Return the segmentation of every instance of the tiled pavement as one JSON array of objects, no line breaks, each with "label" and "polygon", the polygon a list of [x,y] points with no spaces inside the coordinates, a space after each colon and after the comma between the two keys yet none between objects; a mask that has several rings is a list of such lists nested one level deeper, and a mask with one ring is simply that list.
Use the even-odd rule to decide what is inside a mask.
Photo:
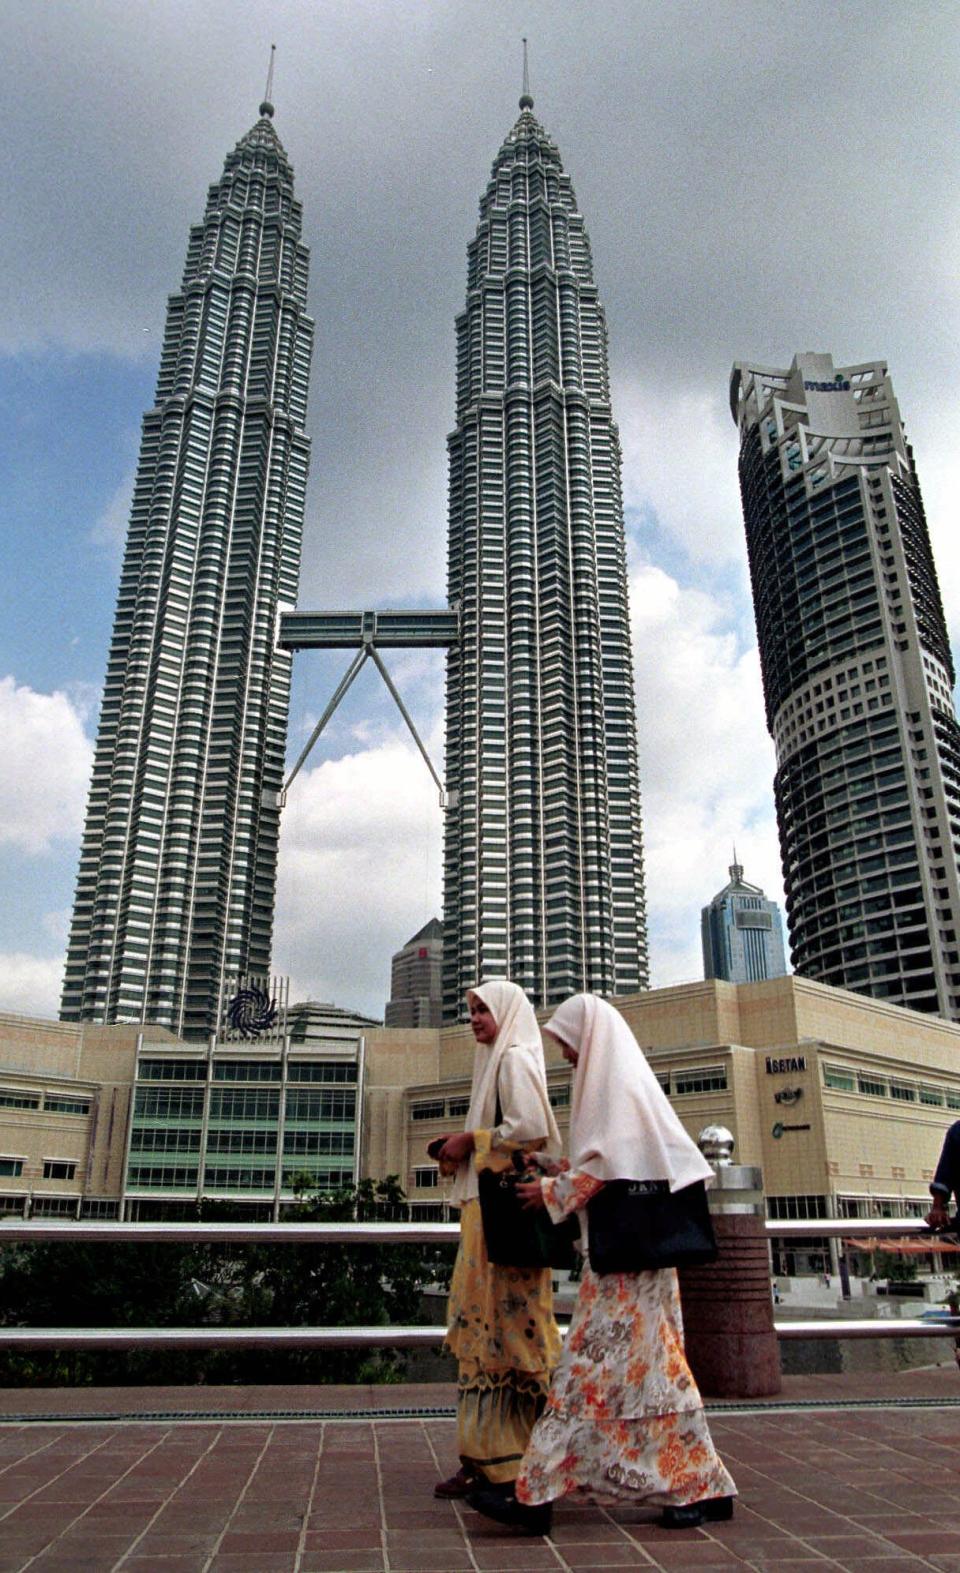
[{"label": "tiled pavement", "polygon": [[[454,1467],[454,1425],[450,1418],[376,1418],[355,1412],[330,1420],[311,1420],[305,1400],[274,1402],[276,1408],[304,1408],[304,1419],[243,1419],[257,1393],[264,1409],[266,1388],[234,1392],[236,1415],[218,1420],[17,1420],[39,1396],[3,1392],[0,1421],[0,1573],[275,1573],[486,1573],[549,1569],[765,1570],[885,1573],[924,1568],[960,1573],[960,1408],[936,1401],[960,1397],[956,1373],[945,1370],[926,1380],[788,1379],[786,1398],[841,1402],[839,1395],[887,1400],[890,1407],[712,1409],[712,1433],[742,1492],[733,1522],[693,1531],[664,1532],[650,1510],[560,1504],[549,1540],[520,1539],[458,1504],[433,1499],[432,1484]],[[124,1394],[130,1411],[171,1412],[184,1406],[182,1390]],[[366,1409],[403,1403],[398,1389],[365,1389],[352,1395]],[[42,1394],[63,1413],[99,1402],[93,1395]],[[216,1408],[223,1390],[193,1389],[193,1404]],[[435,1390],[418,1389],[410,1406],[442,1403]],[[312,1389],[316,1409],[344,1390]],[[897,1396],[924,1397],[928,1407],[895,1407]]]}]

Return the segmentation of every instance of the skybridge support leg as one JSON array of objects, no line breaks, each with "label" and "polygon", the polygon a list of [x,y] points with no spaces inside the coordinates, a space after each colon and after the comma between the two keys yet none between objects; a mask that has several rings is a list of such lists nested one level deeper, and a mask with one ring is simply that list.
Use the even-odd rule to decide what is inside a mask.
[{"label": "skybridge support leg", "polygon": [[370,645],[364,645],[357,653],[320,718],[285,784],[281,794],[280,807],[284,806],[287,792],[326,726],[348,691],[370,651]]}]

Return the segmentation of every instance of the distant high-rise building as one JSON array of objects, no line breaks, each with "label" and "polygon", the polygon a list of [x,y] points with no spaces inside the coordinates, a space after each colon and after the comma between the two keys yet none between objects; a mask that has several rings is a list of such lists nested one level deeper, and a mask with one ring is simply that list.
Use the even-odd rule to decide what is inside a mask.
[{"label": "distant high-rise building", "polygon": [[541,1005],[582,989],[623,995],[647,986],[647,963],[640,797],[618,434],[611,411],[605,317],[596,292],[587,230],[556,147],[536,118],[526,82],[518,119],[497,155],[468,254],[467,307],[457,320],[457,416],[450,442],[448,597],[461,611],[461,641],[447,657],[444,1012],[448,1020],[463,1010],[463,992],[483,975],[510,975]]},{"label": "distant high-rise building", "polygon": [[238,974],[269,973],[279,819],[292,657],[274,646],[278,604],[296,602],[309,448],[304,429],[313,331],[306,309],[308,262],[290,163],[274,129],[272,104],[263,102],[257,122],[227,157],[221,179],[209,189],[204,220],[191,229],[181,290],[170,298],[155,404],[146,414],[105,686],[71,931],[61,1013],[63,1020],[145,1020],[193,1037],[215,1030],[222,987]]},{"label": "distant high-rise building", "polygon": [[767,899],[762,889],[743,881],[743,866],[735,861],[729,868],[730,881],[701,911],[701,930],[705,979],[716,978],[738,983],[759,981],[786,974],[781,917],[777,904]]},{"label": "distant high-rise building", "polygon": [[391,997],[385,1008],[384,1024],[389,1027],[439,1027],[442,1019],[442,984],[443,924],[434,917],[393,955],[391,969]]},{"label": "distant high-rise building", "polygon": [[960,733],[952,701],[954,669],[914,461],[884,362],[835,369],[830,355],[801,354],[786,371],[737,363],[731,380],[731,409],[740,431],[740,476],[768,725],[778,751],[775,789],[793,966],[802,975],[954,1019],[960,1018]]}]

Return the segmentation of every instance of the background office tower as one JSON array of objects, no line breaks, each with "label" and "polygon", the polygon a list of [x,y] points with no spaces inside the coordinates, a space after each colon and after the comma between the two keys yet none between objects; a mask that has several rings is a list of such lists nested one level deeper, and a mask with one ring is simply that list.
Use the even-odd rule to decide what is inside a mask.
[{"label": "background office tower", "polygon": [[273,646],[277,603],[296,601],[309,447],[304,431],[313,327],[306,311],[308,265],[291,167],[272,124],[273,106],[265,101],[258,122],[226,159],[222,179],[210,188],[203,222],[191,229],[181,291],[169,301],[155,406],[146,413],[104,693],[60,1014],[64,1020],[147,1020],[195,1036],[215,1029],[219,993],[239,973],[268,973],[291,658]]},{"label": "background office tower", "polygon": [[446,746],[448,802],[445,842],[444,1013],[449,1019],[461,1011],[463,991],[482,975],[507,974],[543,1004],[584,988],[616,995],[646,986],[647,968],[639,785],[618,436],[610,405],[605,318],[595,289],[588,237],[558,151],[532,113],[533,100],[525,89],[519,118],[496,157],[468,257],[467,307],[457,321],[457,420],[451,437],[448,596],[461,609],[462,639],[448,657]]},{"label": "background office tower", "polygon": [[440,1027],[442,1017],[442,980],[443,926],[439,919],[433,918],[393,955],[391,967],[391,997],[385,1008],[384,1025],[388,1027]]},{"label": "background office tower", "polygon": [[960,1018],[960,889],[956,856],[960,845],[960,735],[951,699],[954,671],[916,472],[885,363],[835,369],[830,355],[803,354],[784,372],[737,363],[731,379],[731,409],[741,435],[740,476],[767,716],[778,754],[775,789],[793,964],[799,974],[954,1019]]},{"label": "background office tower", "polygon": [[781,918],[777,904],[766,899],[761,889],[743,881],[744,869],[736,860],[729,868],[730,881],[701,911],[701,929],[705,979],[717,978],[739,983],[752,982],[784,975],[786,970]]}]

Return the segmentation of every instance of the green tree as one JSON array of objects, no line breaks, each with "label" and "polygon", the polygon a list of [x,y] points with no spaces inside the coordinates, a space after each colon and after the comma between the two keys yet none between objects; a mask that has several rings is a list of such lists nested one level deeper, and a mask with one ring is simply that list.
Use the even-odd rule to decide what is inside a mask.
[{"label": "green tree", "polygon": [[[172,1245],[71,1243],[67,1231],[61,1241],[11,1245],[0,1251],[0,1325],[97,1327],[130,1326],[381,1326],[422,1324],[421,1295],[430,1284],[449,1282],[452,1247],[283,1245],[278,1243]],[[329,1351],[244,1349],[74,1352],[57,1350],[0,1354],[1,1385],[397,1381],[405,1369],[402,1353],[386,1346],[373,1354],[360,1348]],[[300,1199],[288,1215],[289,1221],[386,1221],[406,1217],[405,1196],[395,1175],[382,1182],[364,1181],[357,1187]],[[199,1214],[206,1222],[248,1217],[241,1208],[208,1203]]]}]

